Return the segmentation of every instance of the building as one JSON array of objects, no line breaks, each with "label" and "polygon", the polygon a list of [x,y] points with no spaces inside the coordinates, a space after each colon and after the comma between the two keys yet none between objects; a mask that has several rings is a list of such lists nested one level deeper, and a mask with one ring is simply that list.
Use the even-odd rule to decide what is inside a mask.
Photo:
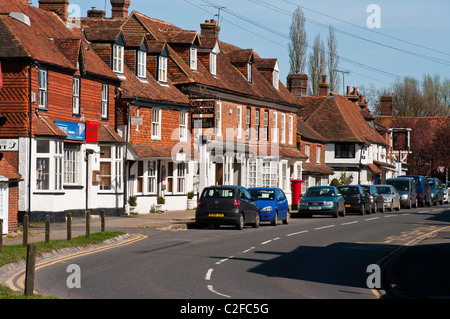
[{"label": "building", "polygon": [[[122,213],[123,172],[125,141],[115,133],[115,122],[116,90],[120,83],[119,79],[94,51],[84,37],[68,22],[68,1],[41,1],[41,8],[34,7],[22,0],[0,0],[0,58],[3,76],[3,86],[0,90],[0,115],[6,117],[6,123],[0,129],[0,139],[14,143],[14,147],[3,153],[12,175],[9,179],[16,180],[20,177],[16,199],[11,198],[14,192],[10,192],[10,204],[16,201],[19,218],[25,213],[29,213],[31,221],[43,220],[49,214],[52,221],[63,221],[69,211],[75,216],[83,215],[86,209],[96,211],[105,210],[107,214],[118,214]],[[15,230],[17,218],[10,217],[9,230]]]},{"label": "building", "polygon": [[[339,180],[340,176],[345,176],[353,184],[372,184],[380,180],[382,172],[376,162],[385,162],[386,150],[387,145],[385,141],[376,130],[373,124],[373,120],[366,116],[359,104],[360,98],[355,87],[352,93],[347,88],[347,95],[343,96],[333,92],[329,92],[326,74],[322,76],[318,96],[306,96],[307,77],[299,75],[294,76],[290,75],[288,79],[288,86],[300,102],[302,106],[297,114],[305,123],[322,136],[325,143],[325,163],[335,172],[329,178],[328,182],[335,178]],[[320,183],[325,182],[320,179]]]}]

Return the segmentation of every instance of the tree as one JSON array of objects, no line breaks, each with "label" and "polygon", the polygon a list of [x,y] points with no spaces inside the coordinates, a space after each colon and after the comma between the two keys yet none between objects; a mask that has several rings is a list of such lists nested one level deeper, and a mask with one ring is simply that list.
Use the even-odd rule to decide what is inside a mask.
[{"label": "tree", "polygon": [[292,17],[292,21],[290,27],[290,41],[291,41],[288,45],[290,64],[290,73],[296,74],[305,72],[306,62],[307,38],[305,28],[305,18],[303,12],[300,7],[297,7]]},{"label": "tree", "polygon": [[312,95],[317,96],[319,92],[319,87],[321,75],[325,74],[326,68],[326,60],[324,43],[320,38],[320,34],[318,34],[314,40],[313,51],[309,56],[308,65],[309,74],[310,78],[311,90]]},{"label": "tree", "polygon": [[327,63],[330,91],[337,91],[339,84],[339,79],[337,70],[338,70],[339,57],[337,53],[337,40],[333,28],[330,24],[329,29],[329,34],[327,43],[328,45],[328,59]]}]

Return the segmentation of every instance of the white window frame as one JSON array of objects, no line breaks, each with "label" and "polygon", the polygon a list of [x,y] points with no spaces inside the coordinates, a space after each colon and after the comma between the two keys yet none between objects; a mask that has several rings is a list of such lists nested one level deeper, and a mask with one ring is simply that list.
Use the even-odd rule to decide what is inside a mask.
[{"label": "white window frame", "polygon": [[273,77],[272,82],[273,80],[273,85],[278,91],[279,87],[279,68],[278,61],[277,61],[274,68],[272,76]]},{"label": "white window frame", "polygon": [[162,83],[167,83],[167,57],[162,55],[160,55],[158,59],[158,81]]},{"label": "white window frame", "polygon": [[264,116],[263,133],[263,139],[264,141],[268,141],[269,139],[269,110],[264,110]]},{"label": "white window frame", "polygon": [[197,47],[195,46],[191,46],[190,49],[190,55],[189,53],[190,61],[190,68],[195,71],[197,71]]},{"label": "white window frame", "polygon": [[321,152],[322,147],[321,146],[317,146],[316,151],[316,163],[319,164],[320,164],[320,160]]},{"label": "white window frame", "polygon": [[[36,190],[53,191],[59,191],[63,189],[63,171],[64,169],[63,164],[64,158],[63,141],[60,140],[36,139],[36,162],[36,177],[35,175],[36,182]],[[38,153],[38,148],[37,148],[39,141],[48,141],[48,152],[42,152]],[[42,163],[46,163],[45,172],[39,172]],[[42,180],[45,180],[45,185],[42,185]]]},{"label": "white window frame", "polygon": [[118,44],[114,44],[113,47],[113,70],[114,72],[123,74],[124,72],[124,46]]},{"label": "white window frame", "polygon": [[273,118],[272,135],[272,143],[278,143],[278,129],[277,124],[278,118],[277,114],[278,115],[277,111],[273,111]]},{"label": "white window frame", "polygon": [[161,116],[162,116],[162,112],[160,108],[153,108],[152,112],[151,125],[151,139],[154,140],[161,140],[161,125],[162,121]]},{"label": "white window frame", "polygon": [[217,101],[216,106],[216,133],[215,131],[216,136],[222,136],[222,103],[221,101]]},{"label": "white window frame", "polygon": [[215,76],[217,75],[217,57],[216,53],[212,52],[210,54],[210,73]]},{"label": "white window frame", "polygon": [[306,161],[304,162],[309,163],[310,163],[310,146],[311,145],[307,144],[305,146],[305,154],[307,157]]},{"label": "white window frame", "polygon": [[72,103],[72,114],[75,115],[79,115],[80,113],[80,94],[81,82],[81,78],[77,76],[74,76],[73,79],[73,84]]},{"label": "white window frame", "polygon": [[145,51],[139,50],[137,52],[137,77],[141,78],[142,79],[146,79],[147,69],[147,54]]},{"label": "white window frame", "polygon": [[256,109],[255,112],[255,140],[260,140],[260,109]]},{"label": "white window frame", "polygon": [[250,63],[247,63],[247,81],[250,83],[252,83],[252,63],[248,62]]},{"label": "white window frame", "polygon": [[109,90],[109,85],[107,84],[102,83],[101,96],[101,115],[102,119],[108,119],[108,114]]},{"label": "white window frame", "polygon": [[180,111],[179,116],[179,140],[182,141],[187,141],[187,135],[188,129],[187,125],[188,119],[188,113],[183,111]]},{"label": "white window frame", "polygon": [[248,107],[246,109],[246,139],[250,140],[251,138],[251,109],[252,108]]},{"label": "white window frame", "polygon": [[293,145],[293,116],[291,113],[289,116],[288,131],[289,135],[288,137],[290,146],[291,145]]},{"label": "white window frame", "polygon": [[241,138],[242,136],[242,107],[241,105],[237,105],[237,138]]},{"label": "white window frame", "polygon": [[70,143],[65,143],[64,148],[64,185],[76,185],[80,184],[80,150],[78,145]]},{"label": "white window frame", "polygon": [[38,83],[38,108],[41,109],[47,109],[48,107],[48,70],[43,68],[41,68],[40,70],[39,68]]},{"label": "white window frame", "polygon": [[286,140],[285,132],[286,133],[285,127],[286,121],[285,122],[286,116],[283,112],[281,115],[281,143],[284,144],[285,144]]},{"label": "white window frame", "polygon": [[[100,145],[100,150],[103,148],[110,148],[110,157],[104,157],[101,152],[100,159],[100,164],[105,163],[110,163],[110,169],[109,174],[102,174],[102,181],[100,184],[100,192],[121,192],[122,190],[124,180],[123,179],[123,168],[124,148],[121,146],[106,144],[104,145]],[[103,188],[103,178],[108,177],[110,178],[110,184]]]},{"label": "white window frame", "polygon": [[151,161],[147,161],[147,186],[146,188],[147,194],[156,194],[157,192],[157,182],[156,184],[157,178],[157,161],[155,161],[149,160]]},{"label": "white window frame", "polygon": [[186,189],[186,163],[184,162],[179,162],[177,163],[176,176],[176,180],[177,182],[175,186],[176,186],[176,193],[185,193]]}]

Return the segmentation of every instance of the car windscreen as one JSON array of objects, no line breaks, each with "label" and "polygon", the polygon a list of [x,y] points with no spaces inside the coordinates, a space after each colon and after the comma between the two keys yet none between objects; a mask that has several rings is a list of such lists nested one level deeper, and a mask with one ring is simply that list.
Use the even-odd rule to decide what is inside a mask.
[{"label": "car windscreen", "polygon": [[429,178],[428,183],[428,185],[432,187],[435,187],[435,182],[432,178],[431,181]]},{"label": "car windscreen", "polygon": [[204,198],[234,198],[234,189],[222,188],[210,188],[204,190],[201,197]]},{"label": "car windscreen", "polygon": [[347,186],[338,187],[338,188],[341,194],[358,194],[359,192],[358,188],[357,187]]},{"label": "car windscreen", "polygon": [[248,189],[249,192],[254,199],[255,200],[274,200],[275,198],[275,192],[274,190],[264,189]]},{"label": "car windscreen", "polygon": [[391,188],[386,186],[376,186],[376,187],[379,192],[379,193],[386,194],[391,194]]},{"label": "car windscreen", "polygon": [[403,180],[393,180],[389,181],[386,181],[386,184],[389,184],[393,186],[399,191],[408,191],[409,189],[409,181]]},{"label": "car windscreen", "polygon": [[330,197],[335,196],[335,193],[333,189],[325,187],[326,188],[309,188],[306,193],[305,196],[308,197]]}]

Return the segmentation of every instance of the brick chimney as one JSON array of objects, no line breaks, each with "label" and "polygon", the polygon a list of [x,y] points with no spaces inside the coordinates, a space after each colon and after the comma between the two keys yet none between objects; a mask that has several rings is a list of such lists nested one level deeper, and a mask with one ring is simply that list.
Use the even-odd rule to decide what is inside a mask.
[{"label": "brick chimney", "polygon": [[103,10],[92,9],[87,11],[87,16],[90,18],[98,19],[105,18],[106,14]]},{"label": "brick chimney", "polygon": [[287,77],[287,87],[288,89],[295,97],[306,96],[308,92],[308,82],[309,80],[307,74],[289,74]]},{"label": "brick chimney", "polygon": [[112,18],[119,18],[123,19],[128,17],[128,9],[130,5],[130,0],[110,0],[110,1],[112,8]]},{"label": "brick chimney", "polygon": [[381,106],[381,116],[392,116],[393,114],[393,100],[392,96],[383,96],[380,98]]},{"label": "brick chimney", "polygon": [[47,11],[54,12],[65,22],[67,22],[68,18],[68,12],[69,0],[39,0],[39,8]]},{"label": "brick chimney", "polygon": [[217,25],[217,21],[212,19],[213,20],[206,20],[204,24],[203,22],[200,26],[201,28],[201,34],[206,36],[213,37],[217,37],[219,36],[220,26]]},{"label": "brick chimney", "polygon": [[319,91],[318,95],[321,96],[328,96],[329,94],[329,86],[327,82],[327,75],[323,74],[321,76],[321,81],[319,85]]}]

